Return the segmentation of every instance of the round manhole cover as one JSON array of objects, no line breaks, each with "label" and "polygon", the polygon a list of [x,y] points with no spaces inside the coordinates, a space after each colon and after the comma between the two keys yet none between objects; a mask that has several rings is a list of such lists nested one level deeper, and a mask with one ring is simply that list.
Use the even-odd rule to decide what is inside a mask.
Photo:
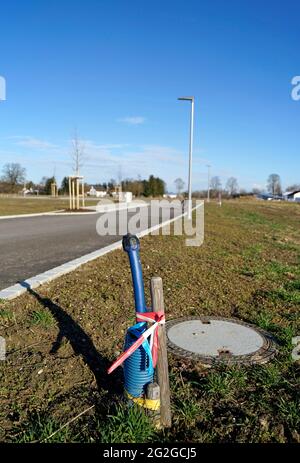
[{"label": "round manhole cover", "polygon": [[218,317],[186,317],[175,320],[171,320],[166,323],[168,342],[168,346],[171,352],[177,355],[187,358],[197,360],[208,366],[214,363],[241,363],[245,364],[260,363],[265,363],[271,359],[276,353],[275,342],[271,335],[260,329],[235,319],[229,319]]}]

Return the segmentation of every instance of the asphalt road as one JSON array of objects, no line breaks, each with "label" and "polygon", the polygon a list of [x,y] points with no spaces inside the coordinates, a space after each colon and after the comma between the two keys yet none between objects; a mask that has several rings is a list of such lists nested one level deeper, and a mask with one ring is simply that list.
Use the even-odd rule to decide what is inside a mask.
[{"label": "asphalt road", "polygon": [[[4,288],[48,270],[101,248],[121,239],[121,236],[99,236],[96,230],[96,224],[101,214],[87,214],[75,216],[61,216],[57,215],[26,218],[19,218],[0,220],[0,239],[1,261],[0,290]],[[142,217],[149,219],[140,221],[145,222],[141,229],[146,229],[150,227],[150,208],[141,208]],[[128,221],[133,216],[133,212],[128,211]],[[162,220],[158,215],[154,217],[158,222]],[[173,211],[170,216],[174,216]]]}]

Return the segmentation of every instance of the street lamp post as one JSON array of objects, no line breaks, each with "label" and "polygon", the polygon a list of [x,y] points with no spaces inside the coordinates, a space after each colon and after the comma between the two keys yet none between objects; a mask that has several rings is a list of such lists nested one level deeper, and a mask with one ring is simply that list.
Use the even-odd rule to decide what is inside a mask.
[{"label": "street lamp post", "polygon": [[188,219],[190,220],[192,217],[192,163],[193,141],[194,119],[194,97],[192,96],[190,97],[181,97],[177,99],[179,100],[190,101],[191,103],[191,107],[190,128],[190,134],[189,155],[189,166],[188,187]]},{"label": "street lamp post", "polygon": [[208,169],[208,181],[207,196],[207,202],[210,202],[210,167],[212,166],[208,165],[206,166]]}]

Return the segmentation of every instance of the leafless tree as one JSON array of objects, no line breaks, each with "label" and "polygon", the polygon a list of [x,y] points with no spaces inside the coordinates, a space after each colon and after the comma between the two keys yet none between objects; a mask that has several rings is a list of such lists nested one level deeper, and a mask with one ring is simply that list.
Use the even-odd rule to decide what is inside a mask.
[{"label": "leafless tree", "polygon": [[267,184],[267,188],[270,193],[272,193],[272,195],[280,195],[282,194],[281,181],[280,176],[277,174],[270,174],[268,178]]},{"label": "leafless tree", "polygon": [[71,140],[72,150],[71,154],[73,171],[74,171],[75,175],[79,175],[79,172],[84,163],[85,157],[85,145],[83,141],[79,138],[77,130],[75,129]]},{"label": "leafless tree", "polygon": [[210,183],[210,187],[212,191],[216,196],[221,189],[222,187],[222,184],[220,178],[218,176],[214,176],[213,178],[212,176]]},{"label": "leafless tree", "polygon": [[230,177],[227,181],[226,186],[226,190],[227,190],[229,195],[232,196],[238,193],[239,188],[237,180],[235,177]]},{"label": "leafless tree", "polygon": [[185,184],[183,180],[180,178],[176,178],[176,180],[174,181],[177,191],[178,194],[180,195],[183,189]]},{"label": "leafless tree", "polygon": [[10,185],[11,189],[13,189],[19,184],[24,183],[26,174],[26,169],[22,167],[19,163],[7,163],[3,168],[3,174],[2,181]]},{"label": "leafless tree", "polygon": [[300,190],[300,184],[295,184],[288,186],[285,191],[288,192],[292,192],[298,190]]}]

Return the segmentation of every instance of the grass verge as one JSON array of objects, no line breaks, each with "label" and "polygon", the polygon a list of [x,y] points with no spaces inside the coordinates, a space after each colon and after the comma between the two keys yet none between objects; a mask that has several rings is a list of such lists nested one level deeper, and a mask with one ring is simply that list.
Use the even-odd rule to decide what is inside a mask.
[{"label": "grass verge", "polygon": [[[170,430],[156,432],[144,415],[124,404],[122,397],[122,372],[119,368],[112,376],[106,376],[106,369],[121,351],[125,332],[133,318],[133,298],[129,267],[125,253],[117,250],[11,302],[2,302],[0,309],[0,332],[7,342],[7,360],[0,363],[0,390],[2,406],[0,412],[0,440],[7,442],[45,441],[54,432],[50,442],[262,442],[299,442],[299,364],[291,361],[292,337],[300,334],[299,308],[300,280],[300,243],[299,239],[300,205],[261,202],[225,201],[221,208],[212,203],[205,207],[205,242],[200,248],[186,247],[184,237],[152,236],[141,239],[141,252],[148,301],[150,276],[159,275],[163,277],[167,317],[172,318],[187,315],[213,315],[235,317],[268,330],[278,339],[279,354],[270,364],[245,367],[222,367],[206,371],[201,365],[169,356],[172,394],[173,425]],[[63,425],[93,404],[92,410],[60,430]]]}]

